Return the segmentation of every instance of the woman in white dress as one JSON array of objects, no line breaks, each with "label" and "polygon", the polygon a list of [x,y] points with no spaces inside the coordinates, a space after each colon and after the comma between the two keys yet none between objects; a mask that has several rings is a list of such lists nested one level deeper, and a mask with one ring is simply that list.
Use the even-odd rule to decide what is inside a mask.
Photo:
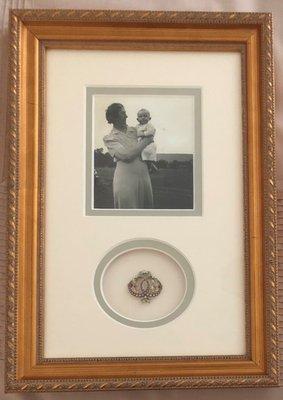
[{"label": "woman in white dress", "polygon": [[118,103],[113,103],[106,109],[106,118],[109,124],[113,124],[113,128],[110,133],[104,137],[104,142],[110,154],[117,161],[113,181],[114,207],[120,209],[153,209],[153,197],[151,181],[146,163],[141,160],[141,154],[145,147],[154,141],[151,137],[145,137],[139,143],[138,140],[136,128],[127,126],[126,121],[127,115],[122,104]]}]

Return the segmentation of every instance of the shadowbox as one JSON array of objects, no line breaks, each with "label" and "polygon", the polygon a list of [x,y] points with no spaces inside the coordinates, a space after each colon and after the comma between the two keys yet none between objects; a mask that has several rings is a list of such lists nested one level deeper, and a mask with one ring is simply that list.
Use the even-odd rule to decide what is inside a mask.
[{"label": "shadowbox", "polygon": [[271,14],[261,13],[234,13],[73,10],[13,10],[10,18],[9,147],[9,186],[7,312],[6,341],[6,390],[23,392],[149,389],[177,389],[207,387],[276,386],[279,379],[278,346],[275,152],[274,145],[274,99]]}]

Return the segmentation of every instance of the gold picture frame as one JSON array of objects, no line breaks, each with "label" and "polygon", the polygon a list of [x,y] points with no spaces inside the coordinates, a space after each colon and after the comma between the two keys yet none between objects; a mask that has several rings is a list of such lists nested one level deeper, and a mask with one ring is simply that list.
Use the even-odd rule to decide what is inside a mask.
[{"label": "gold picture frame", "polygon": [[[279,384],[277,276],[276,207],[273,58],[272,47],[272,15],[265,13],[245,13],[77,10],[12,10],[10,17],[9,133],[10,145],[9,175],[8,260],[6,346],[6,390],[23,392],[149,389],[178,389],[203,387],[246,387],[275,386]],[[81,49],[187,51],[240,51],[242,62],[244,157],[244,185],[246,268],[247,354],[243,356],[195,357],[143,357],[139,359],[44,359],[42,354],[44,305],[42,298],[43,283],[44,209],[44,64],[45,52],[47,48],[58,49]]]}]

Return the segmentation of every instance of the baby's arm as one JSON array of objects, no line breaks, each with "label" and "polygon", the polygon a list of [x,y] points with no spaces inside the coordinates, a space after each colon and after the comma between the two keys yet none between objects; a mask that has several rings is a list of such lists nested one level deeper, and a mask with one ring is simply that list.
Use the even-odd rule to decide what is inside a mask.
[{"label": "baby's arm", "polygon": [[137,125],[136,127],[137,131],[137,135],[139,138],[147,136],[146,135],[146,131],[145,133],[146,127],[143,125]]},{"label": "baby's arm", "polygon": [[152,124],[148,123],[144,132],[145,136],[154,136],[156,131],[156,130]]}]

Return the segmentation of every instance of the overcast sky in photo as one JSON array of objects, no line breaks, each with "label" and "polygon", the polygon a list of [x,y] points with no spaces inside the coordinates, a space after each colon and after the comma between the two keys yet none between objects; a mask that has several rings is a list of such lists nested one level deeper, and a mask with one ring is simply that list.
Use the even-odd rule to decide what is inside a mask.
[{"label": "overcast sky in photo", "polygon": [[186,95],[124,95],[120,95],[98,94],[94,95],[93,110],[94,116],[93,133],[94,137],[93,144],[94,148],[103,148],[107,151],[103,142],[103,137],[111,132],[112,125],[107,123],[105,116],[105,111],[109,105],[116,102],[124,105],[128,118],[126,123],[130,126],[135,126],[138,124],[137,117],[137,112],[142,108],[147,109],[151,115],[151,123],[156,129],[155,142],[157,146],[157,153],[185,153],[190,154],[194,153],[194,96]]}]

